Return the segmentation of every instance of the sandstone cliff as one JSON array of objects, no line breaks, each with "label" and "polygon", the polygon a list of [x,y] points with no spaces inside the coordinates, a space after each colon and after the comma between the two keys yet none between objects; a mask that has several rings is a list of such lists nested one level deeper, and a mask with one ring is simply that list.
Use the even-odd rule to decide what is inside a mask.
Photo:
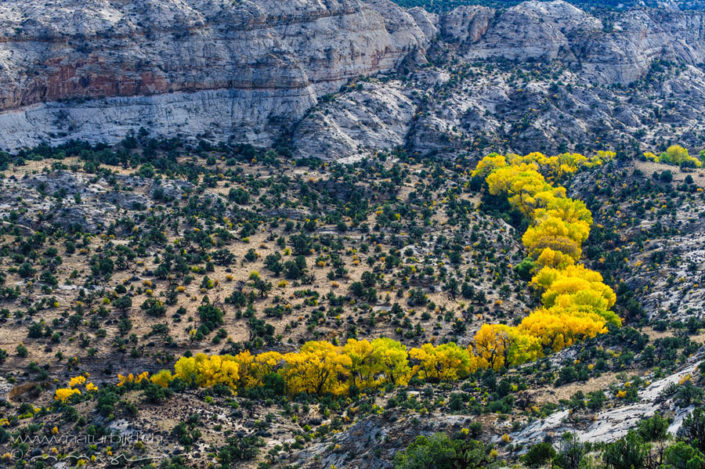
[{"label": "sandstone cliff", "polygon": [[[417,8],[405,10],[387,0],[348,0],[276,2],[271,0],[216,0],[123,2],[119,0],[52,1],[41,6],[18,0],[0,3],[0,148],[14,150],[44,142],[58,144],[73,138],[114,143],[142,126],[158,137],[178,136],[267,146],[280,140],[291,146],[295,155],[348,161],[402,145],[412,152],[452,156],[460,152],[480,155],[488,151],[581,150],[598,143],[609,148],[649,149],[678,141],[697,148],[705,141],[705,77],[701,65],[705,60],[705,17],[703,12],[641,7],[598,17],[560,0],[548,2],[529,1],[504,10],[469,5],[439,16]],[[392,76],[369,80],[381,72]]]},{"label": "sandstone cliff", "polygon": [[272,142],[291,121],[299,118],[323,95],[335,90],[353,77],[391,70],[414,51],[422,51],[429,41],[412,16],[390,2],[364,3],[358,0],[281,2],[265,0],[235,2],[220,0],[123,2],[119,0],[53,1],[38,5],[19,0],[0,4],[0,112],[0,147],[13,149],[47,140],[55,144],[69,138],[114,141],[123,137],[126,131],[144,126],[157,135],[209,135],[218,140],[232,139],[264,145]]}]

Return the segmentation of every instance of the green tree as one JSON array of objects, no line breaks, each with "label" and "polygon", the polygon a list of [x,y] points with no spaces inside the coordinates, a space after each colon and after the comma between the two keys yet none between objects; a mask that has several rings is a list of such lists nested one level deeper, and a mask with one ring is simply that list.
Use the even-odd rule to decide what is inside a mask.
[{"label": "green tree", "polygon": [[644,462],[649,452],[649,448],[635,431],[629,431],[626,436],[608,445],[605,450],[604,457],[604,461],[608,467],[616,469],[635,469],[644,467]]},{"label": "green tree", "polygon": [[209,330],[202,332],[207,333],[214,330],[223,323],[224,312],[219,308],[210,304],[206,296],[203,304],[198,309],[198,314],[203,326]]},{"label": "green tree", "polygon": [[678,436],[689,443],[702,452],[705,452],[705,409],[700,407],[695,409],[692,413],[685,418],[681,428],[678,433]]},{"label": "green tree", "polygon": [[448,435],[439,433],[429,436],[418,436],[414,442],[405,450],[397,452],[394,459],[394,468],[399,469],[442,469],[471,468],[478,469],[488,467],[492,460],[489,453],[491,448],[476,440],[453,440]]},{"label": "green tree", "polygon": [[664,469],[705,469],[705,457],[702,452],[682,441],[680,441],[666,449],[664,456]]},{"label": "green tree", "polygon": [[531,447],[522,458],[523,462],[530,467],[538,467],[545,466],[555,458],[557,454],[551,443],[547,442],[542,442]]},{"label": "green tree", "polygon": [[668,419],[664,418],[657,412],[652,418],[644,419],[639,423],[637,431],[640,437],[645,441],[660,441],[666,438],[669,425]]},{"label": "green tree", "polygon": [[147,298],[143,303],[140,308],[145,311],[147,315],[155,317],[160,317],[164,316],[166,312],[166,308],[161,301],[155,298]]},{"label": "green tree", "polygon": [[259,454],[259,448],[265,445],[261,438],[250,435],[246,436],[234,436],[230,437],[226,440],[226,444],[218,453],[218,459],[222,468],[237,467],[239,462],[252,460]]},{"label": "green tree", "polygon": [[567,432],[562,435],[560,446],[560,450],[556,458],[556,462],[559,467],[566,469],[579,469],[581,466],[581,462],[587,451],[586,446],[580,442],[576,435]]}]

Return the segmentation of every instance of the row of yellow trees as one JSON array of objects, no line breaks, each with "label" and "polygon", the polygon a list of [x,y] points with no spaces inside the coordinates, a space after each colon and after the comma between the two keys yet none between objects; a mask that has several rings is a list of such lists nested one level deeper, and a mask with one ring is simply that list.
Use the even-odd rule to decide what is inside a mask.
[{"label": "row of yellow trees", "polygon": [[281,377],[288,393],[294,395],[299,393],[347,395],[352,386],[361,391],[387,385],[406,385],[413,376],[429,380],[453,380],[468,376],[480,366],[478,360],[469,349],[450,343],[434,346],[430,344],[408,350],[406,346],[390,338],[379,338],[371,341],[350,339],[342,347],[325,341],[314,341],[305,343],[299,351],[290,353],[266,352],[254,355],[247,351],[234,355],[214,355],[198,354],[194,356],[180,358],[174,366],[174,372],[162,371],[150,377],[153,382],[165,386],[174,378],[178,378],[190,384],[206,387],[223,384],[234,390],[251,388],[264,385],[268,376],[275,374]]},{"label": "row of yellow trees", "polygon": [[506,195],[511,205],[522,212],[532,222],[521,239],[534,265],[534,275],[530,284],[541,292],[542,307],[532,312],[516,327],[501,325],[483,325],[475,338],[475,343],[482,341],[496,344],[500,348],[510,347],[517,350],[502,363],[491,363],[494,367],[521,363],[541,356],[545,347],[557,351],[582,339],[591,338],[606,332],[608,324],[621,325],[620,319],[611,309],[617,298],[612,289],[604,283],[600,274],[578,263],[582,253],[582,245],[588,238],[593,221],[591,213],[582,201],[568,198],[566,188],[550,183],[583,167],[590,167],[603,164],[614,157],[613,152],[599,152],[591,159],[582,155],[569,153],[549,157],[536,152],[525,156],[491,154],[483,159],[471,175],[485,179],[490,193],[494,195]]},{"label": "row of yellow trees", "polygon": [[234,390],[262,386],[269,375],[281,377],[287,392],[292,395],[300,393],[346,395],[352,387],[363,390],[386,385],[406,385],[412,377],[430,381],[454,380],[465,377],[479,369],[498,369],[527,362],[543,356],[545,348],[557,351],[578,341],[606,332],[608,324],[620,325],[620,319],[611,309],[616,299],[614,292],[604,283],[600,274],[578,263],[582,246],[590,232],[593,218],[584,203],[567,197],[565,188],[551,183],[584,167],[600,165],[614,157],[611,152],[601,152],[590,158],[577,154],[551,156],[535,153],[524,156],[491,154],[480,161],[471,176],[485,178],[490,194],[507,196],[511,205],[521,211],[531,222],[522,239],[534,266],[531,285],[540,290],[542,306],[530,314],[516,327],[502,324],[485,324],[478,330],[471,345],[466,348],[450,343],[435,346],[431,344],[409,349],[401,343],[388,338],[381,338],[370,341],[350,339],[342,346],[323,341],[306,343],[298,352],[287,353],[269,352],[253,355],[248,351],[235,355],[199,355],[179,358],[172,371],[164,370],[149,378],[155,383],[165,386],[175,378],[203,387],[224,384]]},{"label": "row of yellow trees", "polygon": [[[504,363],[514,363],[518,358],[512,344],[502,347],[493,342],[483,343],[479,333],[477,346],[464,348],[452,342],[439,345],[425,344],[418,348],[409,349],[399,342],[389,338],[379,338],[371,341],[351,339],[341,346],[325,341],[313,341],[305,343],[299,351],[283,354],[272,351],[254,355],[247,351],[234,355],[213,355],[199,354],[189,357],[182,357],[175,363],[173,372],[164,369],[148,378],[154,383],[165,387],[175,378],[202,387],[210,387],[221,383],[236,391],[266,385],[267,377],[275,374],[282,378],[287,393],[294,395],[300,393],[346,395],[353,386],[361,391],[377,388],[389,384],[396,386],[405,385],[414,377],[428,381],[447,381],[465,378],[479,369],[492,367],[499,368]],[[121,375],[119,386],[134,381]],[[147,378],[146,372],[139,376]]]},{"label": "row of yellow trees", "polygon": [[672,145],[659,155],[657,155],[651,152],[645,152],[643,155],[644,159],[655,162],[680,166],[700,168],[705,160],[705,151],[701,151],[698,159],[690,155],[687,149],[679,145]]}]

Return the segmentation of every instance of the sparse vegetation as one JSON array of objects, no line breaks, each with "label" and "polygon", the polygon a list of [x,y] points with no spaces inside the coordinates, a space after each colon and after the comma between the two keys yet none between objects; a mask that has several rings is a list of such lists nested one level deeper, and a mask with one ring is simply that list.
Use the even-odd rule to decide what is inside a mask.
[{"label": "sparse vegetation", "polygon": [[[394,439],[377,445],[382,453],[392,445],[403,451],[378,455],[403,467],[426,467],[428,459],[488,468],[507,461],[537,468],[546,463],[562,468],[589,457],[617,466],[655,457],[657,449],[668,464],[697,460],[697,412],[685,423],[683,442],[665,442],[668,415],[642,422],[624,442],[594,447],[558,437],[537,447],[513,441],[525,424],[563,408],[573,422],[589,422],[594,414],[638,401],[641,389],[680,366],[698,350],[701,320],[673,321],[667,315],[648,326],[638,292],[622,282],[671,262],[667,243],[643,252],[625,240],[617,236],[626,217],[650,220],[649,236],[669,236],[668,211],[703,198],[673,165],[670,183],[662,176],[635,176],[633,186],[621,187],[622,169],[605,153],[588,160],[576,155],[489,156],[472,175],[475,164],[462,158],[452,162],[413,158],[402,151],[346,166],[307,160],[293,161],[250,147],[181,147],[178,142],[153,141],[143,134],[136,146],[92,147],[82,144],[22,153],[9,163],[2,186],[24,196],[1,227],[0,321],[12,338],[0,351],[0,365],[11,371],[2,378],[21,397],[2,403],[0,453],[26,449],[9,442],[31,432],[108,434],[112,422],[129,421],[185,449],[204,444],[207,449],[194,460],[190,452],[158,460],[166,467],[239,464],[245,460],[275,466],[291,464],[295,453],[313,442],[326,442],[331,453],[345,451],[336,436],[359,422],[399,421]],[[31,209],[64,173],[87,185],[98,180],[119,205],[103,206],[106,194],[86,191],[53,199],[58,211],[76,204],[87,213],[84,221],[69,226]],[[701,378],[698,370],[665,390],[661,398],[676,410],[702,406]],[[154,454],[155,446],[87,444],[80,450],[94,456]],[[465,420],[461,430],[446,425],[446,416]],[[582,178],[599,181],[581,190]],[[272,438],[289,443],[263,447]],[[419,430],[433,422],[433,431]]]}]

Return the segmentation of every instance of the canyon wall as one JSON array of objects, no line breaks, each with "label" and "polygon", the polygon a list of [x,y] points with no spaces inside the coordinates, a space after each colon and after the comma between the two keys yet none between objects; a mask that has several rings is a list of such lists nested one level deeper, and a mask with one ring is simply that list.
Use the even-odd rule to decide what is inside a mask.
[{"label": "canyon wall", "polygon": [[0,4],[0,149],[15,150],[45,142],[55,145],[73,139],[113,143],[144,126],[153,136],[268,145],[283,140],[296,155],[348,161],[400,146],[416,153],[450,155],[465,151],[479,156],[488,151],[577,150],[599,143],[608,148],[645,145],[645,149],[676,141],[695,147],[705,143],[705,75],[701,66],[705,59],[705,20],[702,12],[680,11],[676,7],[639,8],[602,15],[591,14],[563,1],[529,1],[504,10],[469,5],[438,16],[417,8],[406,10],[387,0],[294,0],[286,3],[273,0],[136,0],[51,0],[40,6],[21,0],[9,0]]}]

